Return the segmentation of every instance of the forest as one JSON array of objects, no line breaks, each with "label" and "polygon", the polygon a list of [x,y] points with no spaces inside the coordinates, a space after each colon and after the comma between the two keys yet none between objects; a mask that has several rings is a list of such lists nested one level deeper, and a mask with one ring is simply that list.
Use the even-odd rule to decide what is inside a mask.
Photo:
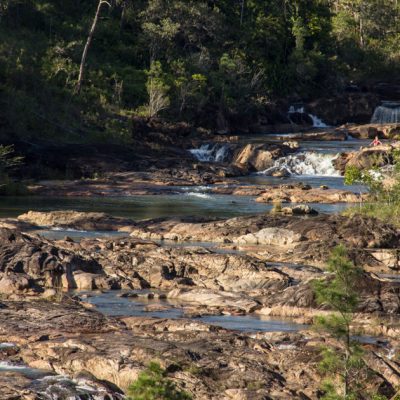
[{"label": "forest", "polygon": [[[159,117],[172,121],[185,121],[211,129],[253,118],[269,104],[279,101],[301,101],[342,93],[347,90],[360,90],[382,80],[395,81],[400,69],[400,5],[397,0],[194,0],[69,0],[0,0],[0,125],[2,138],[40,139],[73,142],[109,141],[125,143],[130,140],[129,125],[132,116]],[[80,83],[80,64],[91,27],[94,28],[85,59]]]}]

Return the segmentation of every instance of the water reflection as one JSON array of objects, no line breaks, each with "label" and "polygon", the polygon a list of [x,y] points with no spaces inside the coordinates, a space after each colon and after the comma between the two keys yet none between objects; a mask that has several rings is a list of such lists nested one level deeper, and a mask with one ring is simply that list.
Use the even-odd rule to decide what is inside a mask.
[{"label": "water reflection", "polygon": [[[111,316],[134,316],[177,319],[184,317],[184,313],[183,306],[190,306],[192,303],[185,303],[175,300],[149,299],[146,297],[130,298],[120,297],[121,291],[111,291],[103,293],[93,294],[93,292],[73,292],[79,294],[89,294],[89,296],[85,301],[95,305],[98,311]],[[292,332],[307,329],[308,325],[297,324],[288,319],[271,318],[253,315],[214,315],[212,316],[202,316],[196,319],[197,321],[222,327],[228,329],[237,330],[245,332]],[[159,306],[159,310],[150,311],[146,311],[146,307],[150,305],[153,306]],[[146,290],[136,293],[147,294]]]},{"label": "water reflection", "polygon": [[[39,211],[71,210],[87,212],[104,212],[111,215],[130,218],[136,220],[149,219],[163,217],[182,217],[186,216],[227,218],[232,217],[269,212],[273,208],[271,204],[256,203],[253,197],[245,196],[234,196],[207,194],[208,197],[183,194],[181,195],[171,195],[116,197],[76,198],[70,197],[55,198],[49,197],[0,197],[0,217],[15,217],[30,210]],[[338,212],[344,209],[349,204],[309,204],[320,212]]]}]

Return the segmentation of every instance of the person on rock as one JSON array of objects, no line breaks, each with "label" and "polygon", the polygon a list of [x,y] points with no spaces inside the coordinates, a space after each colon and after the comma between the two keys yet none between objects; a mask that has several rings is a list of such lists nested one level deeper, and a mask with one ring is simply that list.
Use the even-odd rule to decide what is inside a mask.
[{"label": "person on rock", "polygon": [[375,146],[373,147],[380,145],[382,145],[382,143],[379,139],[378,136],[375,136],[374,140],[372,141],[370,145]]}]

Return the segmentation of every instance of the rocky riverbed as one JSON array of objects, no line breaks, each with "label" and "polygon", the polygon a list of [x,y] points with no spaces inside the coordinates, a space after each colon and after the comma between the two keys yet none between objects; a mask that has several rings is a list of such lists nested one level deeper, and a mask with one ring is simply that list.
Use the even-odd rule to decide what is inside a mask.
[{"label": "rocky riverbed", "polygon": [[[0,390],[3,399],[58,400],[69,398],[84,400],[122,400],[128,386],[151,361],[158,361],[172,380],[195,399],[307,399],[314,400],[321,396],[318,366],[321,346],[341,347],[333,338],[320,336],[312,327],[315,317],[332,311],[317,303],[312,282],[317,279],[332,279],[325,267],[331,251],[337,244],[345,244],[352,262],[364,269],[356,288],[360,299],[354,322],[368,367],[377,373],[368,383],[372,392],[393,396],[400,383],[399,342],[400,318],[399,229],[371,218],[343,216],[333,211],[369,199],[364,187],[344,187],[342,176],[347,165],[363,168],[390,166],[397,144],[390,140],[398,133],[395,126],[346,126],[287,135],[234,137],[206,134],[202,143],[183,126],[184,136],[147,132],[146,140],[156,140],[163,144],[159,149],[140,143],[144,151],[132,165],[128,153],[113,149],[116,158],[99,157],[101,175],[83,174],[83,179],[42,181],[30,185],[31,194],[43,196],[27,200],[23,205],[4,203],[0,225],[0,340]],[[73,167],[89,166],[81,149],[74,154]],[[371,149],[368,141],[376,135],[386,138],[383,145]],[[190,198],[202,203],[199,209],[187,205]],[[136,195],[140,202],[130,204]]]},{"label": "rocky riverbed", "polygon": [[[77,304],[64,301],[59,303],[47,302],[3,302],[0,324],[0,336],[14,341],[15,345],[12,351],[1,353],[10,362],[22,362],[34,368],[72,377],[76,381],[95,387],[97,398],[120,399],[120,389],[125,389],[149,361],[158,360],[180,387],[191,393],[197,399],[214,399],[315,398],[318,392],[319,376],[316,367],[320,346],[328,340],[317,337],[311,333],[259,334],[238,333],[190,320],[173,320],[129,317],[123,318],[105,317],[96,311],[88,310]],[[366,344],[369,365],[382,374],[370,382],[371,388],[381,387],[385,393],[393,393],[393,387],[399,383],[396,373],[396,364],[389,359],[390,349],[374,344]],[[5,399],[20,398],[41,398],[37,389],[37,381],[24,377],[18,372],[0,374],[0,385]]]},{"label": "rocky riverbed", "polygon": [[[308,327],[316,316],[330,311],[317,305],[310,282],[315,279],[330,279],[324,268],[330,249],[338,243],[346,244],[354,262],[365,269],[358,287],[361,300],[354,324],[359,328],[368,366],[380,374],[370,382],[371,389],[391,395],[400,382],[400,370],[397,362],[400,298],[400,281],[397,277],[400,234],[396,228],[369,218],[332,216],[262,215],[226,219],[172,218],[138,221],[95,213],[69,212],[33,212],[6,221],[10,228],[0,228],[0,292],[2,296],[0,318],[0,341],[13,344],[0,349],[0,386],[7,399],[62,399],[51,395],[55,385],[63,388],[65,394],[86,398],[119,399],[128,386],[151,360],[158,361],[178,385],[197,399],[251,399],[280,398],[317,399],[320,379],[317,366],[321,344],[340,345],[332,339],[322,337]],[[43,225],[53,229],[124,230],[125,237],[50,240],[38,235]],[[244,316],[255,318],[281,318],[282,333],[233,323]],[[120,299],[118,313],[95,300],[105,291]],[[122,304],[144,303],[139,314]],[[285,332],[285,319],[293,328]],[[229,316],[230,325],[223,322]]]}]

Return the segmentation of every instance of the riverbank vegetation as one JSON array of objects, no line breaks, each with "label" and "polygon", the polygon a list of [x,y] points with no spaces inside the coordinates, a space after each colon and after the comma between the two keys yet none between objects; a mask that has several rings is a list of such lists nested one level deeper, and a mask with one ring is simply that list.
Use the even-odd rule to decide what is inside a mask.
[{"label": "riverbank vegetation", "polygon": [[326,269],[332,274],[331,278],[314,281],[314,289],[318,303],[332,310],[332,314],[325,316],[316,317],[315,326],[318,331],[327,333],[337,340],[338,346],[324,346],[321,351],[321,360],[319,364],[319,370],[325,379],[321,388],[325,394],[320,399],[329,400],[343,400],[370,399],[375,400],[386,399],[387,397],[376,393],[376,389],[371,385],[373,372],[369,369],[364,360],[364,351],[357,337],[357,332],[353,326],[355,313],[360,300],[357,286],[363,276],[363,269],[354,265],[348,257],[345,247],[339,246],[333,250]]},{"label": "riverbank vegetation", "polygon": [[130,385],[128,392],[128,400],[190,400],[192,397],[184,391],[179,390],[173,382],[167,378],[166,371],[162,369],[158,363],[152,361],[144,372],[141,372],[137,380]]},{"label": "riverbank vegetation", "polygon": [[369,191],[368,200],[358,206],[350,208],[344,211],[344,215],[351,216],[357,214],[377,218],[381,220],[395,225],[400,227],[400,155],[399,151],[395,151],[390,155],[392,159],[392,164],[386,167],[386,171],[380,173],[379,168],[368,170],[362,170],[354,166],[347,167],[345,173],[345,184],[349,185],[358,184],[366,186]]},{"label": "riverbank vegetation", "polygon": [[167,1],[163,0],[114,0],[98,8],[99,1],[3,0],[0,4],[0,123],[2,138],[27,140],[48,139],[63,141],[110,141],[125,142],[130,140],[130,119],[133,114],[151,117],[158,115],[171,120],[184,120],[210,128],[224,128],[227,124],[237,125],[251,119],[272,102],[282,99],[302,100],[350,90],[361,90],[364,85],[392,76],[400,69],[400,54],[398,46],[400,3],[391,1],[298,0],[294,1],[230,0]]},{"label": "riverbank vegetation", "polygon": [[19,156],[15,155],[14,149],[12,145],[5,146],[0,145],[0,195],[15,195],[24,194],[26,190],[23,184],[14,180],[9,174],[13,172],[23,163],[23,158]]}]

